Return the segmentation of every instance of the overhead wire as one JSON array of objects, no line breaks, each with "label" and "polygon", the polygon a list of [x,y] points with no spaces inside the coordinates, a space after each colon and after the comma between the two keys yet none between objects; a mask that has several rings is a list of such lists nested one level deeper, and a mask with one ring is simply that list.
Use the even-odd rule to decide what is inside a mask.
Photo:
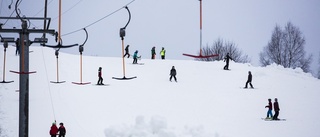
[{"label": "overhead wire", "polygon": [[48,73],[45,61],[45,59],[43,51],[43,47],[41,48],[42,50],[42,56],[45,69],[46,74],[47,84],[49,91],[50,98],[52,110],[53,112],[54,120],[56,120],[55,111],[54,107],[53,102],[51,91],[50,85],[48,81],[49,81],[48,77]]},{"label": "overhead wire", "polygon": [[[62,13],[62,15],[66,14],[68,12],[78,5],[79,3],[83,1],[84,0],[79,0],[78,2],[68,9]],[[44,8],[41,9],[41,10],[37,12],[34,16],[38,15],[38,14],[44,10]],[[43,26],[44,25],[38,25],[40,26],[32,25],[36,28],[39,28]],[[55,16],[57,17],[52,18],[52,21],[56,20],[59,16]],[[47,4],[49,4],[54,0],[52,0]]]},{"label": "overhead wire", "polygon": [[[19,6],[22,1],[23,0],[19,1],[20,0],[16,1],[19,2],[15,5],[18,6]],[[13,10],[9,17],[13,17],[12,16],[15,11],[16,10]],[[4,24],[3,22],[3,25],[7,25],[5,24],[7,23],[9,19],[8,18],[5,22]],[[12,1],[13,1],[14,0],[12,0]],[[10,5],[11,5],[11,4],[10,3]]]},{"label": "overhead wire", "polygon": [[135,0],[133,0],[131,1],[122,7],[116,10],[105,16],[101,18],[96,21],[95,21],[92,23],[82,28],[68,33],[61,35],[62,36],[66,36],[79,31],[84,30],[82,29],[87,28],[97,23],[110,16],[116,13],[122,9],[133,3]]},{"label": "overhead wire", "polygon": [[[34,17],[41,13],[44,9],[43,7],[42,9],[37,12],[34,16]],[[54,0],[52,0],[48,2],[48,6],[52,1]]]}]

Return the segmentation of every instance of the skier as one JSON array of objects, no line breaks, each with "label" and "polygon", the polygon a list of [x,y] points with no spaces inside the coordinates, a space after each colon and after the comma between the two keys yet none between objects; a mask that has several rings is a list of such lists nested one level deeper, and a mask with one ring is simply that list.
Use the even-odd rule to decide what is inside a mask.
[{"label": "skier", "polygon": [[58,133],[58,129],[55,122],[53,123],[52,124],[49,134],[50,132],[51,137],[56,137],[57,133]]},{"label": "skier", "polygon": [[275,98],[274,107],[275,114],[273,118],[273,120],[280,120],[278,117],[280,109],[279,107],[278,100],[279,99]]},{"label": "skier", "polygon": [[128,55],[127,59],[128,58],[130,57],[129,50],[129,45],[127,45],[125,49],[125,53],[123,57],[126,57]]},{"label": "skier", "polygon": [[164,60],[165,58],[165,53],[166,51],[163,46],[161,52],[160,50],[161,59]]},{"label": "skier", "polygon": [[251,82],[252,82],[252,75],[250,70],[248,73],[248,79],[244,88],[247,88],[248,82],[250,84],[251,88],[254,88]]},{"label": "skier", "polygon": [[230,59],[233,60],[229,55],[229,54],[228,52],[225,58],[224,57],[224,62],[226,62],[226,65],[224,66],[224,70],[229,70],[228,66],[229,68],[229,61]]},{"label": "skier", "polygon": [[16,45],[16,54],[15,52],[16,56],[19,55],[20,55],[20,46],[19,42],[20,44],[20,39],[18,37],[15,43]]},{"label": "skier", "polygon": [[169,79],[171,83],[172,76],[174,79],[176,83],[177,81],[176,74],[177,74],[176,70],[174,66],[172,66],[172,69],[170,71],[170,79]]},{"label": "skier", "polygon": [[[267,108],[268,108],[266,120],[267,119],[272,119],[273,116],[272,111],[272,104],[271,99],[268,99],[268,105],[264,107]],[[270,115],[270,118],[269,117]]]},{"label": "skier", "polygon": [[63,123],[58,124],[60,125],[58,130],[59,132],[59,137],[65,137],[66,133],[66,130]]},{"label": "skier", "polygon": [[98,80],[97,85],[105,85],[103,84],[102,71],[102,67],[99,67],[98,71],[98,75],[99,79]]},{"label": "skier", "polygon": [[134,53],[133,58],[133,64],[138,64],[137,61],[137,59],[141,57],[142,56],[138,57],[138,51],[137,49]]},{"label": "skier", "polygon": [[155,59],[156,53],[155,48],[154,46],[151,50],[151,55],[152,55],[151,59]]}]

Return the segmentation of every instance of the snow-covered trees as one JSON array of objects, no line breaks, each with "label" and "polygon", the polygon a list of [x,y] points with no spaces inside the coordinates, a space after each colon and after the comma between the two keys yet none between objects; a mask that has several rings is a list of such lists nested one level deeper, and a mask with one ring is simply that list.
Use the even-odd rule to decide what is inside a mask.
[{"label": "snow-covered trees", "polygon": [[264,66],[270,65],[271,63],[275,63],[283,66],[286,68],[295,68],[299,67],[304,70],[302,71],[309,72],[310,70],[310,66],[312,59],[312,55],[307,56],[306,58],[306,53],[304,49],[305,43],[305,39],[302,34],[298,27],[294,26],[291,22],[288,22],[284,29],[282,30],[277,24],[272,34],[271,39],[268,44],[263,50],[260,54],[260,63]]}]

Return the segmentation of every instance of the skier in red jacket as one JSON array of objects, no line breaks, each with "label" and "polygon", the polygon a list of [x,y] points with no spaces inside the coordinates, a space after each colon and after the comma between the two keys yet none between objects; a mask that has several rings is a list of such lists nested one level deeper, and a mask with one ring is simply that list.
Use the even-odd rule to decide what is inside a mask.
[{"label": "skier in red jacket", "polygon": [[49,134],[50,132],[51,137],[56,137],[57,133],[58,133],[58,129],[55,122],[53,123],[52,124]]}]

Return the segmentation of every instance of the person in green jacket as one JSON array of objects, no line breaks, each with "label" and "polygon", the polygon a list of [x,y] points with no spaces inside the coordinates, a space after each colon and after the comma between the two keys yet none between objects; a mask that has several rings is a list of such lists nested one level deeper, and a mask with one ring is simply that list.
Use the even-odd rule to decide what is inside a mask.
[{"label": "person in green jacket", "polygon": [[151,59],[155,59],[156,53],[155,48],[154,46],[151,50],[151,56],[152,54]]}]

